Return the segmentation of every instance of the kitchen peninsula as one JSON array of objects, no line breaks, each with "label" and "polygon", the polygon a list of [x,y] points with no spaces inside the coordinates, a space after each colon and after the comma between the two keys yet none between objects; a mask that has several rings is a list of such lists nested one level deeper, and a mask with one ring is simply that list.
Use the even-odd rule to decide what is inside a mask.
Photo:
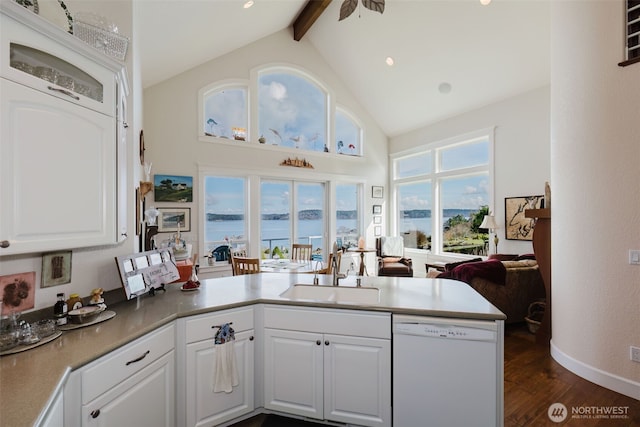
[{"label": "kitchen peninsula", "polygon": [[[225,310],[251,308],[255,323],[256,348],[255,375],[263,374],[263,347],[264,327],[267,308],[303,311],[308,310],[318,316],[331,316],[332,310],[346,313],[394,316],[398,315],[423,316],[445,319],[467,319],[496,323],[498,332],[496,361],[498,390],[497,395],[497,412],[502,415],[502,355],[504,315],[466,284],[452,280],[384,277],[367,277],[363,279],[363,288],[379,288],[378,303],[363,303],[292,299],[280,296],[295,284],[312,284],[313,274],[260,273],[260,274],[203,280],[200,289],[194,292],[181,292],[178,284],[169,285],[166,292],[112,305],[108,308],[117,313],[116,317],[108,321],[65,333],[55,341],[25,352],[0,358],[0,426],[28,425],[39,424],[47,413],[56,392],[63,391],[65,412],[70,406],[68,402],[76,397],[64,385],[72,373],[148,334],[175,325],[176,358],[184,357],[180,346],[188,341],[185,322]],[[255,410],[260,410],[266,400],[258,386],[264,384],[261,378],[255,381],[256,390],[249,391],[255,396]],[[185,424],[184,408],[177,404],[177,425]],[[320,275],[320,286],[331,286],[331,276]],[[341,282],[341,287],[355,287],[355,276]],[[176,369],[176,387],[184,387],[180,370]],[[382,332],[391,338],[391,322],[387,321]],[[79,397],[76,410],[80,412]]]}]

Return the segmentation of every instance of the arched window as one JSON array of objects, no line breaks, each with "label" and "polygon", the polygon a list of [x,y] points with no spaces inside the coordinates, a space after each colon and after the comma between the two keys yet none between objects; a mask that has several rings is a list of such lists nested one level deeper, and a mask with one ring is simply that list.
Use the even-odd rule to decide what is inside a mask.
[{"label": "arched window", "polygon": [[338,107],[335,114],[335,138],[336,142],[335,147],[335,151],[339,154],[358,156],[362,156],[362,146],[361,142],[362,136],[362,129],[350,115]]},{"label": "arched window", "polygon": [[258,131],[261,143],[318,152],[328,151],[327,138],[328,94],[320,85],[309,78],[292,70],[281,68],[276,69],[271,68],[258,72]]},{"label": "arched window", "polygon": [[200,104],[202,108],[200,128],[201,135],[222,138],[244,141],[248,140],[248,104],[247,100],[248,92],[246,85],[236,84],[209,86],[201,91],[201,100]]}]

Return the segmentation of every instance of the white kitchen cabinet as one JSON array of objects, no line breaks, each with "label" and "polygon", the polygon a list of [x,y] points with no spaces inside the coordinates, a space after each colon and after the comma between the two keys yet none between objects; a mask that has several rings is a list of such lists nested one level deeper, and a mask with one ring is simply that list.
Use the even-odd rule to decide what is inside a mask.
[{"label": "white kitchen cabinet", "polygon": [[[184,416],[179,412],[179,419],[185,419],[186,426],[215,426],[248,413],[254,410],[254,316],[253,307],[229,310],[179,320],[185,341],[184,362],[179,361],[179,376],[184,375],[184,393],[178,393],[178,407],[185,407]],[[239,383],[231,392],[213,392],[212,381],[216,374],[214,364],[217,348],[213,341],[219,326],[229,322],[235,333],[234,350]]]},{"label": "white kitchen cabinet", "polygon": [[307,417],[367,426],[391,426],[391,362],[390,319],[388,314],[339,310],[319,310],[271,306],[265,307],[264,358],[264,384],[265,408]]},{"label": "white kitchen cabinet", "polygon": [[175,427],[175,325],[171,323],[132,342],[92,362],[79,370],[72,372],[65,388],[65,425],[90,426],[128,426]]},{"label": "white kitchen cabinet", "polygon": [[77,39],[13,2],[2,2],[0,56],[0,215],[0,256],[5,255],[114,244],[126,237],[126,222],[118,224],[124,217],[118,215],[118,209],[125,209],[126,198],[118,199],[118,180],[126,180],[126,170],[121,163],[127,159],[118,155],[119,137],[117,114],[125,114],[121,107],[116,113],[116,102],[123,100],[126,81],[122,74],[122,65],[99,54]]}]

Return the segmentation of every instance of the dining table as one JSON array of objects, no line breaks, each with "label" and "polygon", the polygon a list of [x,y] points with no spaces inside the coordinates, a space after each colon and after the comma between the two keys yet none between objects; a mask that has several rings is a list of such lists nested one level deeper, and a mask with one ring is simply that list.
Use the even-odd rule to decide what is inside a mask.
[{"label": "dining table", "polygon": [[322,270],[325,266],[323,262],[312,260],[302,260],[280,259],[267,259],[261,260],[260,269],[261,272],[293,273],[312,273],[318,270]]}]

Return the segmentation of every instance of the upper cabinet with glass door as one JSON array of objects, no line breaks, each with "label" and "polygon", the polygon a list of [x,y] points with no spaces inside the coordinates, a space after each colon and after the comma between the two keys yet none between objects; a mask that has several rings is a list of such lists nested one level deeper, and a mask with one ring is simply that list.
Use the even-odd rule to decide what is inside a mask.
[{"label": "upper cabinet with glass door", "polygon": [[[67,33],[61,34],[60,29],[34,14],[21,15],[21,21],[26,17],[36,20],[41,32],[25,31],[25,26],[17,20],[11,18],[9,14],[3,14],[0,29],[1,42],[0,51],[0,72],[3,77],[10,80],[111,116],[115,116],[116,94],[116,83],[113,70],[123,67],[103,54],[93,50],[77,38]],[[49,28],[55,35],[55,39],[46,33]],[[3,12],[11,12],[14,8],[4,10],[8,5],[3,5]],[[110,65],[111,70],[105,69],[104,65]],[[63,42],[59,40],[61,36],[65,38]]]}]

